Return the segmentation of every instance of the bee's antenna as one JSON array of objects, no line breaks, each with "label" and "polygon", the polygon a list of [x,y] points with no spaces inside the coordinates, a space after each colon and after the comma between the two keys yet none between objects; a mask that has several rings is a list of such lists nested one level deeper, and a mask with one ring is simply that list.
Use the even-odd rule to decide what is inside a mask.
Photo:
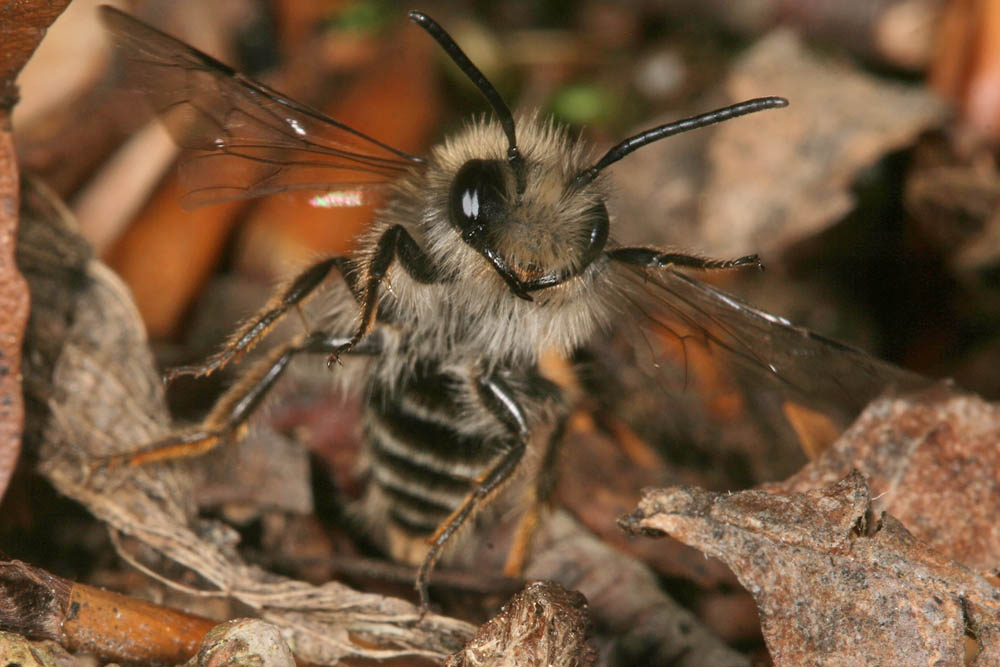
[{"label": "bee's antenna", "polygon": [[409,18],[429,33],[441,46],[453,61],[480,90],[487,99],[496,114],[509,142],[507,158],[514,169],[518,183],[518,191],[523,193],[525,178],[523,160],[516,143],[515,126],[512,113],[495,88],[483,74],[471,61],[447,32],[429,16],[419,11],[409,11]]},{"label": "bee's antenna", "polygon": [[643,146],[663,138],[728,120],[740,116],[768,109],[788,106],[788,101],[780,97],[764,97],[750,100],[656,127],[626,139],[612,148],[593,166],[579,173],[575,182],[578,187],[594,180],[600,171],[634,151]]}]

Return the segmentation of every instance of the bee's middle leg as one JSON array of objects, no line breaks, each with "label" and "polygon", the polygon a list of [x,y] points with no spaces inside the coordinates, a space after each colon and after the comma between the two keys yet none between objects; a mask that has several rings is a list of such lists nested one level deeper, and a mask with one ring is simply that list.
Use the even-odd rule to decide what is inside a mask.
[{"label": "bee's middle leg", "polygon": [[346,277],[347,273],[346,259],[342,257],[330,257],[315,263],[300,273],[277,294],[270,301],[258,314],[241,325],[219,352],[215,353],[201,363],[169,369],[166,374],[166,379],[170,380],[183,375],[207,375],[221,368],[250,350],[293,308],[299,308],[326,279],[334,268]]},{"label": "bee's middle leg", "polygon": [[[348,338],[323,332],[313,332],[278,348],[252,366],[244,376],[221,396],[209,414],[199,426],[191,430],[175,434],[132,452],[99,459],[93,462],[95,466],[143,465],[154,462],[199,456],[225,443],[239,441],[245,436],[247,423],[253,413],[286,370],[294,357],[300,353],[327,354],[343,346]],[[367,340],[352,350],[357,354],[378,354],[377,340]]]}]

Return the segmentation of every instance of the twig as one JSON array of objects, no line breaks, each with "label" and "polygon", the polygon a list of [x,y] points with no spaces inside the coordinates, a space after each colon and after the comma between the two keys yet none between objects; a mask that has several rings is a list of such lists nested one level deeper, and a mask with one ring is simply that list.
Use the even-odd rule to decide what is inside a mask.
[{"label": "twig", "polygon": [[196,653],[205,634],[216,625],[214,621],[142,600],[67,580],[20,561],[0,561],[0,629],[36,638],[54,640],[69,650],[92,653],[106,660],[148,663],[176,663],[185,661]]}]

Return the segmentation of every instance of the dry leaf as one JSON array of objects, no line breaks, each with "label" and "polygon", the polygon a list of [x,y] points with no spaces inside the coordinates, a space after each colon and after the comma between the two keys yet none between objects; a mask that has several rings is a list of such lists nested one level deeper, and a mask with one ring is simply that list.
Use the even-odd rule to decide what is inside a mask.
[{"label": "dry leaf", "polygon": [[559,511],[548,517],[537,535],[525,574],[530,579],[556,580],[566,588],[580,591],[588,600],[591,615],[602,632],[613,634],[615,639],[611,652],[618,664],[673,665],[677,667],[749,667],[748,659],[725,644],[704,627],[694,614],[677,603],[664,592],[655,573],[645,565],[619,552],[583,528],[564,512]]},{"label": "dry leaf", "polygon": [[855,202],[850,188],[860,172],[887,154],[911,143],[920,133],[943,119],[947,107],[924,89],[878,79],[841,64],[823,60],[807,50],[791,31],[778,31],[761,40],[736,64],[725,87],[733,100],[778,93],[789,98],[789,108],[720,126],[709,146],[710,175],[703,196],[702,222],[705,242],[719,256],[739,255],[752,248],[765,256],[774,256],[793,243],[818,233],[850,211]]},{"label": "dry leaf", "polygon": [[780,95],[790,100],[787,108],[765,112],[652,144],[615,166],[613,178],[619,192],[614,201],[616,238],[633,243],[665,243],[684,248],[693,248],[722,257],[758,252],[771,264],[790,245],[815,235],[842,219],[855,204],[852,186],[858,176],[884,156],[913,142],[920,133],[942,122],[948,107],[924,88],[877,78],[843,62],[820,58],[789,30],[779,30],[761,39],[736,61],[725,84],[726,100],[713,99],[671,114],[664,122],[725,103],[766,95]]},{"label": "dry leaf", "polygon": [[765,639],[776,665],[869,665],[962,664],[966,657],[965,633],[976,635],[980,646],[976,665],[996,664],[1000,623],[1000,590],[976,574],[943,557],[912,535],[891,514],[871,521],[869,491],[862,475],[856,471],[832,486],[805,493],[773,494],[757,490],[729,494],[711,493],[691,486],[647,491],[636,512],[622,519],[622,526],[633,533],[668,534],[726,562],[758,602]]},{"label": "dry leaf", "polygon": [[945,556],[984,573],[1000,566],[1000,423],[1000,405],[988,403],[975,396],[942,385],[931,390],[907,397],[885,397],[874,402],[829,450],[784,482],[772,485],[767,489],[787,493],[825,487],[856,469],[869,481],[875,513],[888,512],[906,525],[909,531]]}]

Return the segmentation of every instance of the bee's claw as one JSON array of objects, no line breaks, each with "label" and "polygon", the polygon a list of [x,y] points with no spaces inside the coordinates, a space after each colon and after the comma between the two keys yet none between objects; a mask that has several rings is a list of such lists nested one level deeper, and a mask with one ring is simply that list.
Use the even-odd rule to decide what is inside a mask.
[{"label": "bee's claw", "polygon": [[327,357],[327,366],[331,371],[335,365],[342,365],[341,358],[342,355],[349,352],[354,347],[355,343],[353,340],[337,348]]}]

